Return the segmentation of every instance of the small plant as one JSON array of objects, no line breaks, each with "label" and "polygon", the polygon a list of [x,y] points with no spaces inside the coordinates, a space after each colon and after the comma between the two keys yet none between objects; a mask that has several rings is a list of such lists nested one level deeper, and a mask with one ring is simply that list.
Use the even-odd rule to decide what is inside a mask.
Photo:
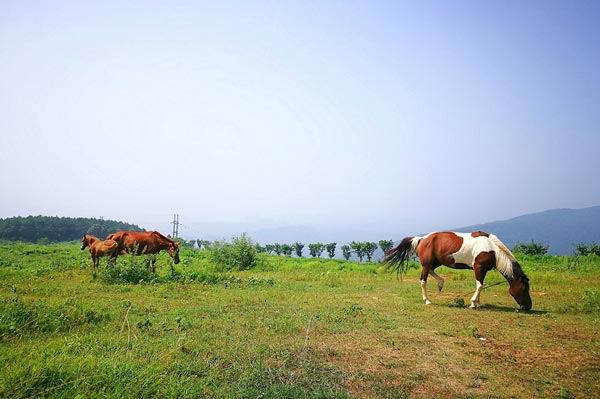
[{"label": "small plant", "polygon": [[459,307],[463,307],[465,306],[465,302],[463,298],[462,297],[458,297],[454,299],[453,304],[454,306]]}]

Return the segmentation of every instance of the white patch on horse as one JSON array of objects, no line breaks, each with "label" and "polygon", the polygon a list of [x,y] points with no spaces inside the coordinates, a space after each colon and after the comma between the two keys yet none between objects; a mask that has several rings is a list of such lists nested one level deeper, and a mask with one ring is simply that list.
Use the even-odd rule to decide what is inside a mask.
[{"label": "white patch on horse", "polygon": [[472,268],[473,268],[475,257],[480,254],[478,253],[495,251],[495,246],[486,236],[472,237],[470,233],[454,233],[464,239],[461,247],[457,252],[452,254],[456,264],[457,263],[464,264]]}]

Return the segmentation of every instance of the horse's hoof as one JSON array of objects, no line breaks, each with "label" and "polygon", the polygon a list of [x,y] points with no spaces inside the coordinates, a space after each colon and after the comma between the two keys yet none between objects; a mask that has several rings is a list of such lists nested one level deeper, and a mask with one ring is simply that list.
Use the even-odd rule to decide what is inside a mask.
[{"label": "horse's hoof", "polygon": [[471,309],[477,309],[481,307],[481,305],[477,304],[472,304],[468,307]]},{"label": "horse's hoof", "polygon": [[431,301],[427,300],[425,300],[425,305],[432,305]]},{"label": "horse's hoof", "polygon": [[443,288],[444,283],[438,283],[437,288],[438,286],[438,291],[441,292]]}]

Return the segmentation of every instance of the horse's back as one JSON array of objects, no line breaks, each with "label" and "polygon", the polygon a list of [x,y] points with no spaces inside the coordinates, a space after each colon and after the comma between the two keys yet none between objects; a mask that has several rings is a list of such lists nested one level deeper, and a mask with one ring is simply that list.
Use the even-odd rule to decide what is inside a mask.
[{"label": "horse's back", "polygon": [[102,243],[103,248],[107,251],[113,251],[117,249],[118,245],[118,244],[115,240],[111,239],[107,239],[109,240],[104,240]]},{"label": "horse's back", "polygon": [[427,235],[420,240],[418,250],[420,258],[436,259],[450,267],[448,263],[453,261],[457,264],[462,264],[472,268],[476,257],[482,252],[489,252],[494,251],[496,247],[493,242],[489,239],[488,234],[483,232],[464,233],[458,232],[435,232]]}]

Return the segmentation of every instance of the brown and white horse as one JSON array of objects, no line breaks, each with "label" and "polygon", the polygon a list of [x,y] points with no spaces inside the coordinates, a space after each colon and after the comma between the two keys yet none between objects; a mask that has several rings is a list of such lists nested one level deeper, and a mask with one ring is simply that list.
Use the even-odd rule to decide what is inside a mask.
[{"label": "brown and white horse", "polygon": [[113,255],[117,249],[118,245],[114,240],[105,240],[103,241],[96,237],[92,235],[84,235],[82,239],[82,243],[81,250],[83,250],[87,247],[89,247],[89,251],[93,262],[94,273],[97,270],[99,262],[99,258],[106,256],[111,256],[111,260]]},{"label": "brown and white horse", "polygon": [[509,283],[509,291],[522,310],[531,310],[532,303],[529,291],[529,280],[508,248],[494,235],[479,231],[470,233],[442,232],[434,232],[422,237],[407,237],[402,240],[399,245],[387,252],[383,260],[387,269],[391,268],[398,271],[402,271],[412,254],[417,254],[422,267],[420,279],[423,299],[426,305],[431,304],[427,296],[426,288],[428,274],[438,281],[438,288],[441,292],[444,281],[434,270],[441,265],[457,269],[474,269],[476,281],[476,290],[471,300],[471,309],[480,307],[480,295],[487,272],[494,268],[500,272]]},{"label": "brown and white horse", "polygon": [[[127,254],[140,255],[150,255],[159,253],[162,250],[167,250],[168,254],[172,257],[175,264],[179,264],[179,244],[173,240],[156,231],[144,232],[121,231],[108,235],[106,240],[115,240],[119,246],[112,256],[115,258],[119,255]],[[151,259],[152,272],[155,272],[155,268],[156,256]]]}]

